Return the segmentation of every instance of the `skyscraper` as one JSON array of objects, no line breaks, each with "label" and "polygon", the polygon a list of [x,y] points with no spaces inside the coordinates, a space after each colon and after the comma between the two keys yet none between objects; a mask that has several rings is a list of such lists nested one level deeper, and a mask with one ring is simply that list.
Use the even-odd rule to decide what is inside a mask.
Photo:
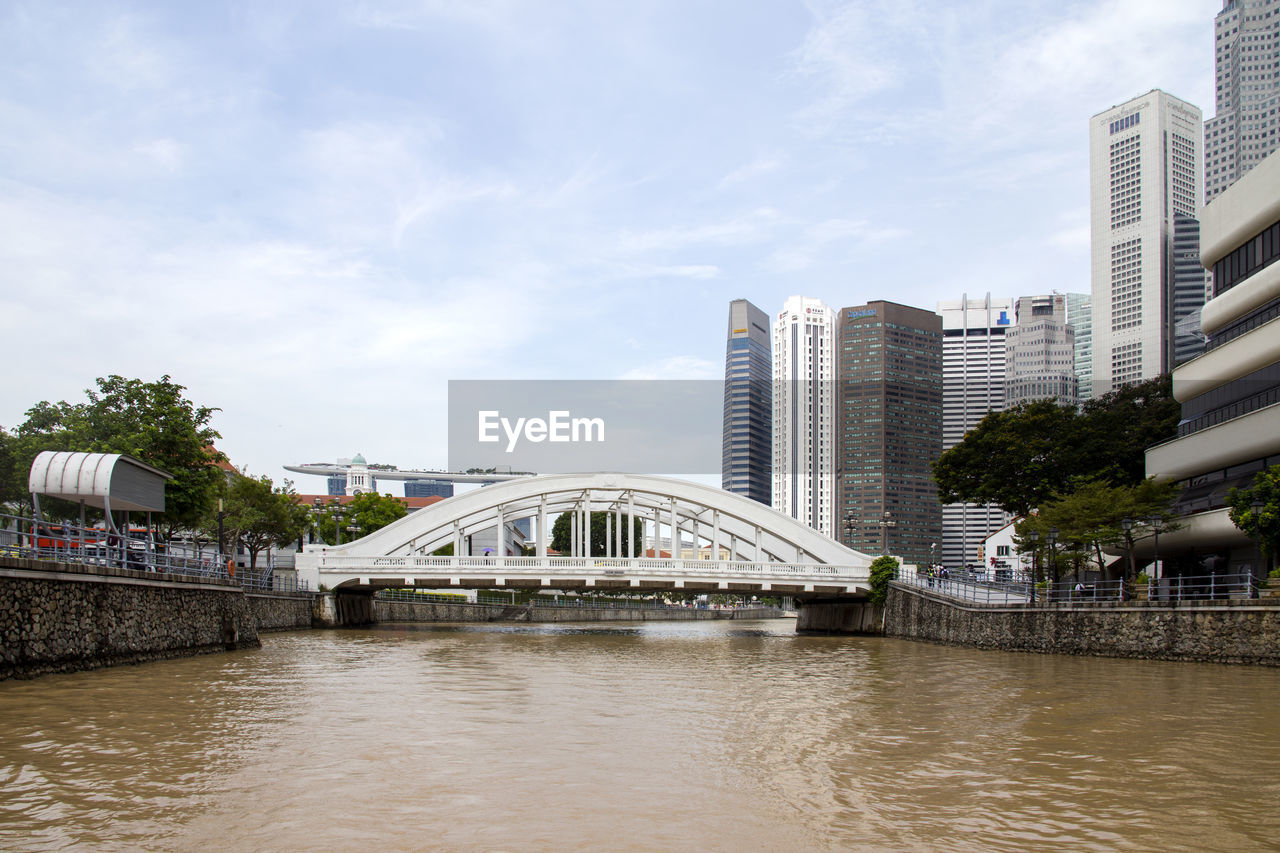
[{"label": "skyscraper", "polygon": [[1157,89],[1095,115],[1090,122],[1091,272],[1093,323],[1093,396],[1105,393],[1117,386],[1153,378],[1170,370],[1173,358],[1174,316],[1174,222],[1179,216],[1194,218],[1200,205],[1200,165],[1201,115],[1198,108]]},{"label": "skyscraper", "polygon": [[1204,196],[1206,204],[1278,147],[1277,111],[1280,107],[1280,13],[1280,0],[1226,0],[1215,20],[1215,67],[1216,73],[1215,116],[1206,123],[1204,130]]},{"label": "skyscraper", "polygon": [[827,536],[834,536],[834,404],[832,391],[835,369],[834,334],[836,319],[834,311],[817,298],[794,296],[788,299],[773,323],[773,468],[772,507],[805,523]]},{"label": "skyscraper", "polygon": [[1196,218],[1180,215],[1174,218],[1172,243],[1173,249],[1173,278],[1171,354],[1169,363],[1170,369],[1204,352],[1205,341],[1200,322],[1200,310],[1205,303],[1207,273],[1201,264],[1200,223]]},{"label": "skyscraper", "polygon": [[772,498],[772,357],[768,315],[744,298],[730,302],[726,353],[722,445],[722,488],[768,505]]},{"label": "skyscraper", "polygon": [[850,547],[871,554],[884,550],[922,566],[930,562],[941,539],[942,515],[930,467],[942,450],[942,318],[932,312],[880,300],[838,311],[836,406],[836,537]]},{"label": "skyscraper", "polygon": [[1067,300],[1067,320],[1074,332],[1074,371],[1077,379],[1078,393],[1081,397],[1091,397],[1092,385],[1092,317],[1091,298],[1089,294],[1069,293],[1065,295]]},{"label": "skyscraper", "polygon": [[1067,297],[1059,293],[1045,296],[1021,297],[1015,303],[1015,325],[1006,333],[1007,361],[1005,399],[1005,407],[1036,400],[1055,399],[1064,405],[1074,406],[1079,402],[1078,385],[1074,367],[1075,354],[1074,331],[1067,321]]},{"label": "skyscraper", "polygon": [[[1006,333],[1015,323],[1014,301],[1010,298],[992,298],[989,293],[982,298],[939,301],[937,309],[943,321],[943,451],[962,441],[965,433],[990,412],[1003,410],[1006,372]],[[943,505],[942,564],[954,568],[981,560],[982,541],[1008,522],[1008,515],[996,507],[967,504]]]}]

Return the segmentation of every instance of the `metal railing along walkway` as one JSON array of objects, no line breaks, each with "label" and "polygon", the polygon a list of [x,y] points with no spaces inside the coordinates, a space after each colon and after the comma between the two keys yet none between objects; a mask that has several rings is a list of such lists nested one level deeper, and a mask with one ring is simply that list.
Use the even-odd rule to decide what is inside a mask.
[{"label": "metal railing along walkway", "polygon": [[145,529],[131,528],[126,535],[99,527],[86,527],[64,522],[49,522],[0,513],[0,556],[205,578],[234,582],[247,589],[264,591],[309,592],[306,582],[285,576],[277,576],[270,566],[250,568],[236,566],[215,550],[205,551],[179,543],[154,542]]},{"label": "metal railing along walkway", "polygon": [[1136,582],[1120,580],[1087,582],[1070,580],[1039,584],[1033,592],[1027,582],[985,581],[966,576],[954,577],[923,572],[899,571],[896,581],[965,602],[1033,606],[1083,606],[1104,602],[1147,602],[1170,603],[1258,599],[1260,586],[1257,579],[1247,574],[1233,574],[1169,577]]}]

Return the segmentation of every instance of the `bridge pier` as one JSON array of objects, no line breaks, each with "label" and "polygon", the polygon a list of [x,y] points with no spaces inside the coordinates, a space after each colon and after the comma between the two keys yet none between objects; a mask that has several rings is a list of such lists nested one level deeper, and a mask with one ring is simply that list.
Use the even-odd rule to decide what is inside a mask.
[{"label": "bridge pier", "polygon": [[845,601],[819,600],[798,603],[797,633],[883,635],[884,607],[864,600],[849,600]]},{"label": "bridge pier", "polygon": [[371,624],[376,621],[374,611],[374,600],[372,592],[364,593],[351,593],[338,591],[322,593],[316,596],[313,608],[312,626],[319,628],[351,627]]}]

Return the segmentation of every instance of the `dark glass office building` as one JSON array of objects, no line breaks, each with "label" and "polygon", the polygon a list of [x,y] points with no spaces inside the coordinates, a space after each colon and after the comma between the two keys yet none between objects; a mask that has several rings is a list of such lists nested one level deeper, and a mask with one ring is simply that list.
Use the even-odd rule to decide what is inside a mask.
[{"label": "dark glass office building", "polygon": [[454,483],[427,479],[419,480],[405,480],[404,485],[404,493],[406,497],[430,497],[434,496],[445,497],[452,497],[454,493]]},{"label": "dark glass office building", "polygon": [[926,565],[941,551],[942,513],[930,468],[942,450],[942,317],[935,313],[890,302],[879,301],[840,310],[836,335],[836,537],[851,548],[874,555],[887,551],[915,565]]},{"label": "dark glass office building", "polygon": [[772,366],[769,316],[744,298],[730,302],[725,372],[722,443],[722,489],[742,495],[767,505],[772,505]]}]

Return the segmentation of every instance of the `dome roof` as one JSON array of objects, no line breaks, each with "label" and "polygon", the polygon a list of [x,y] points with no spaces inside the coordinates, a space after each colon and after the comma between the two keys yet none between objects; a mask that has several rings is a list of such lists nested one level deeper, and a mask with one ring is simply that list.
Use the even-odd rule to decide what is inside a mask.
[{"label": "dome roof", "polygon": [[361,453],[357,453],[352,459],[352,464],[357,465],[363,465],[367,464],[366,460]]}]

